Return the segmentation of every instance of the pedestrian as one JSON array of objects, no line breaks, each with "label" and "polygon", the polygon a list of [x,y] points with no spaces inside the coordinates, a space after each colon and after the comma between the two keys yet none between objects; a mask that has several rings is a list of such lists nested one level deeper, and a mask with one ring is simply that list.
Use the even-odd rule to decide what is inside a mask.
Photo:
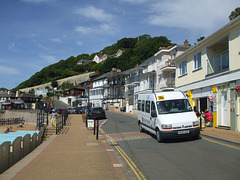
[{"label": "pedestrian", "polygon": [[59,115],[55,110],[54,108],[52,111],[51,117],[51,121],[52,127],[55,127],[56,125],[56,119],[58,115],[59,117]]},{"label": "pedestrian", "polygon": [[5,133],[9,133],[9,128],[8,126],[4,132]]},{"label": "pedestrian", "polygon": [[[206,126],[211,126],[212,120],[212,114],[208,111],[210,110],[206,109],[204,114],[203,115],[203,116],[205,119]],[[206,122],[207,122],[207,123],[206,124]]]},{"label": "pedestrian", "polygon": [[9,132],[13,132],[12,126],[10,126]]}]

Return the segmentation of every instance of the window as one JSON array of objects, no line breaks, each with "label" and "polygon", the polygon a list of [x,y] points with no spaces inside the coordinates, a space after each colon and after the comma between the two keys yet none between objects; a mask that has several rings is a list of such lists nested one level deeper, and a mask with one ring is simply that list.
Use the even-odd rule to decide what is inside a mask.
[{"label": "window", "polygon": [[150,101],[146,101],[146,112],[149,113],[150,113]]},{"label": "window", "polygon": [[187,74],[187,61],[186,60],[182,62],[179,64],[179,76],[181,76]]},{"label": "window", "polygon": [[162,84],[162,74],[161,74],[159,75],[158,76],[158,84]]},{"label": "window", "polygon": [[151,112],[156,112],[156,108],[153,100],[151,103]]},{"label": "window", "polygon": [[198,53],[195,55],[194,56],[193,62],[194,66],[193,68],[195,68],[192,70],[196,70],[200,68],[201,68],[201,53],[202,52]]},{"label": "window", "polygon": [[145,111],[145,107],[144,109],[145,104],[145,100],[143,100],[142,103],[142,111]]},{"label": "window", "polygon": [[142,103],[141,105],[141,100],[138,100],[138,111],[141,111],[141,107]]}]

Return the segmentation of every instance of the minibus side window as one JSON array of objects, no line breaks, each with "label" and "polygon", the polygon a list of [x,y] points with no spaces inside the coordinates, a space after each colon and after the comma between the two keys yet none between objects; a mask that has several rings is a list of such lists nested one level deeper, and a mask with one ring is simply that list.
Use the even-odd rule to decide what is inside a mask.
[{"label": "minibus side window", "polygon": [[141,106],[142,106],[141,102],[143,101],[139,100],[138,101],[138,110],[141,111]]},{"label": "minibus side window", "polygon": [[156,112],[156,108],[153,100],[151,103],[151,112],[154,111]]},{"label": "minibus side window", "polygon": [[145,100],[143,100],[142,103],[142,110],[144,113],[145,109]]},{"label": "minibus side window", "polygon": [[149,113],[150,113],[150,101],[146,101],[146,112]]}]

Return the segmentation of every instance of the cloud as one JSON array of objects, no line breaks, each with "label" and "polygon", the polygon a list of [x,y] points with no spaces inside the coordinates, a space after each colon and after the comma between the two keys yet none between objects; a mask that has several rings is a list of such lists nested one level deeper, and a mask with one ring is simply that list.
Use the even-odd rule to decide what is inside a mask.
[{"label": "cloud", "polygon": [[111,14],[105,12],[105,10],[97,8],[93,6],[87,6],[89,7],[82,8],[78,8],[75,12],[76,14],[80,14],[80,15],[85,17],[91,19],[102,22],[103,21],[111,21],[113,18]]},{"label": "cloud", "polygon": [[32,3],[42,3],[45,2],[43,3],[47,2],[45,3],[56,1],[54,0],[22,0],[23,2]]},{"label": "cloud", "polygon": [[83,42],[79,41],[77,41],[77,45],[82,46],[83,44]]},{"label": "cloud", "polygon": [[114,24],[101,24],[99,25],[91,27],[79,26],[78,25],[75,29],[75,31],[78,32],[85,34],[93,34],[91,33],[98,34],[104,33],[107,34],[114,34],[118,32],[119,30],[118,25]]},{"label": "cloud", "polygon": [[14,42],[12,43],[8,46],[9,49],[13,49],[15,47],[15,43]]},{"label": "cloud", "polygon": [[142,4],[147,2],[150,0],[120,0],[120,1],[129,3],[134,4]]},{"label": "cloud", "polygon": [[58,38],[57,38],[52,38],[51,41],[56,42],[60,42],[58,43],[63,42],[62,39]]},{"label": "cloud", "polygon": [[174,28],[199,29],[201,30],[206,29],[216,29],[215,25],[216,26],[222,25],[222,22],[229,18],[225,15],[230,13],[237,5],[237,1],[235,0],[224,1],[214,0],[204,0],[200,1],[186,0],[173,0],[171,1],[164,1],[153,4],[151,6],[150,16],[146,20],[149,24],[157,26],[162,26]]},{"label": "cloud", "polygon": [[57,61],[57,57],[56,56],[46,55],[40,55],[40,57],[44,60],[49,63],[56,63]]},{"label": "cloud", "polygon": [[1,74],[14,75],[15,75],[19,74],[18,70],[11,67],[1,66],[0,65],[0,70]]}]

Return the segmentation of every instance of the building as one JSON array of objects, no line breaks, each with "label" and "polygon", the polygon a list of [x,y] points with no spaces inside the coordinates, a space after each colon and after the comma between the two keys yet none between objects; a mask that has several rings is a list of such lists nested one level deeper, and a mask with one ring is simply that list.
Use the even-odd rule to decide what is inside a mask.
[{"label": "building", "polygon": [[222,126],[231,128],[231,130],[238,131],[240,130],[240,100],[239,96],[240,74],[240,16],[229,22],[229,23],[218,30],[195,45],[173,60],[176,64],[176,74],[175,85],[177,90],[181,90],[187,93],[190,101],[193,106],[196,106],[197,110],[202,111],[208,108],[213,115],[213,126],[216,127]]},{"label": "building", "polygon": [[160,49],[154,56],[156,57],[157,61],[156,80],[156,91],[169,91],[174,90],[175,84],[175,74],[176,68],[175,64],[172,60],[181,54],[185,51],[190,48],[189,44],[188,44],[187,40],[185,40],[184,45],[176,45],[172,47],[164,48],[160,48]]}]

